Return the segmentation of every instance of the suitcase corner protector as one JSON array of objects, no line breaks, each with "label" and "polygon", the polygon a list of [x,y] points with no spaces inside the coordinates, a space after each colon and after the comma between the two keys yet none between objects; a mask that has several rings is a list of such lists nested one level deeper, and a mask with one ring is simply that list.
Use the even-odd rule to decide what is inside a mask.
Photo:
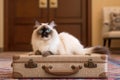
[{"label": "suitcase corner protector", "polygon": [[99,77],[102,78],[107,78],[107,72],[103,72],[99,74]]},{"label": "suitcase corner protector", "polygon": [[22,78],[23,76],[21,73],[17,72],[13,72],[12,75],[13,78]]},{"label": "suitcase corner protector", "polygon": [[13,60],[16,60],[20,59],[20,56],[16,55],[14,55],[13,58]]}]

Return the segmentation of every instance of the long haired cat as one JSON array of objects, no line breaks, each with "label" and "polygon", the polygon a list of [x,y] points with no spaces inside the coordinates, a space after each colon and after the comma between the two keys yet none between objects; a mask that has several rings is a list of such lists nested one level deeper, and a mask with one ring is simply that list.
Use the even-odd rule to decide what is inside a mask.
[{"label": "long haired cat", "polygon": [[34,53],[40,52],[39,53],[45,56],[49,54],[53,54],[57,55],[55,54],[64,55],[79,54],[97,53],[102,53],[100,54],[105,53],[105,54],[110,52],[109,51],[109,50],[103,47],[97,46],[98,47],[84,48],[84,47],[77,38],[76,38],[70,34],[65,32],[62,32],[58,34],[58,32],[54,28],[56,25],[54,21],[52,21],[49,23],[39,23],[37,20],[35,24],[36,29],[33,32],[31,41]]}]

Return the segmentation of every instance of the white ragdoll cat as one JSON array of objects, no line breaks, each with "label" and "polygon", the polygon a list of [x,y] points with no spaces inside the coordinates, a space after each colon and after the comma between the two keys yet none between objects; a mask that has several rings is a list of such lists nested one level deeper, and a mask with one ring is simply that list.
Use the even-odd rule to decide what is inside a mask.
[{"label": "white ragdoll cat", "polygon": [[36,54],[40,54],[44,56],[47,56],[51,54],[54,55],[70,55],[74,54],[79,55],[91,53],[105,53],[105,54],[109,53],[109,50],[103,47],[97,46],[98,47],[84,48],[84,47],[79,41],[79,40],[70,34],[65,32],[62,32],[58,34],[58,32],[54,28],[56,25],[54,21],[53,21],[49,23],[39,23],[37,20],[35,24],[36,29],[33,31],[32,36],[31,42],[33,49],[34,53]]}]

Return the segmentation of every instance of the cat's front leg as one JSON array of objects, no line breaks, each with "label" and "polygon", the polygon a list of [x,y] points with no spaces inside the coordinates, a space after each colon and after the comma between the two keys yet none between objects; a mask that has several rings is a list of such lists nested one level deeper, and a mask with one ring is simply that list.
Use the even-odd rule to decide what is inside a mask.
[{"label": "cat's front leg", "polygon": [[41,55],[41,52],[38,50],[31,52],[28,53],[29,56],[34,55]]},{"label": "cat's front leg", "polygon": [[36,51],[28,53],[29,56],[34,55],[41,55],[41,51],[37,50]]},{"label": "cat's front leg", "polygon": [[50,55],[55,55],[50,51],[44,51],[43,53],[42,51],[42,56],[45,57],[46,57]]}]

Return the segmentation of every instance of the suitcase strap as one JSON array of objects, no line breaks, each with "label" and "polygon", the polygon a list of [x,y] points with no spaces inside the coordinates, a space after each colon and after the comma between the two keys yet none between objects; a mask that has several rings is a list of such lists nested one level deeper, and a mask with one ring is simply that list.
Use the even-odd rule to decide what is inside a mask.
[{"label": "suitcase strap", "polygon": [[43,70],[47,73],[57,76],[68,76],[79,72],[80,69],[82,69],[82,66],[76,66],[72,65],[71,68],[73,70],[68,71],[64,71],[60,72],[50,70],[54,67],[50,66],[44,66],[46,65],[42,66]]}]

